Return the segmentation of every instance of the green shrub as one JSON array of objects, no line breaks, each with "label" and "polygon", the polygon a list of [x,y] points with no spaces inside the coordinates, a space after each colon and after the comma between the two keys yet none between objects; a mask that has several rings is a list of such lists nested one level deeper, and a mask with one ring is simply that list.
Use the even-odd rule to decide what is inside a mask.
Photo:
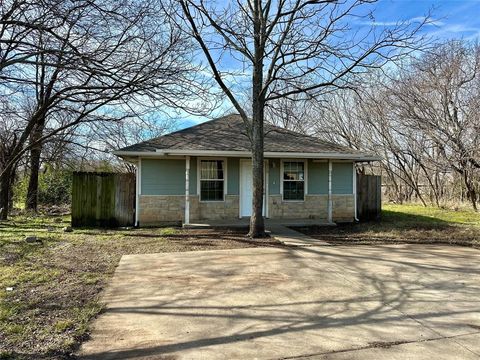
[{"label": "green shrub", "polygon": [[[58,169],[49,164],[44,165],[39,174],[38,204],[43,205],[57,205],[70,204],[71,200],[72,171],[65,169]],[[28,188],[29,176],[27,175],[18,180],[14,187],[14,201],[16,206],[23,207],[25,202]]]},{"label": "green shrub", "polygon": [[39,204],[48,205],[52,205],[71,204],[71,199],[72,173],[70,170],[62,169],[55,169],[51,166],[47,164],[44,170],[39,177]]}]

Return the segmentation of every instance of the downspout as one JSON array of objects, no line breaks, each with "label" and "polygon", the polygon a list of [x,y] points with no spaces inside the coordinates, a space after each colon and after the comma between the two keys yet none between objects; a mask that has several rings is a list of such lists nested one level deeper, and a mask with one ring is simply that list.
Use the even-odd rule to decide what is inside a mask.
[{"label": "downspout", "polygon": [[357,211],[357,177],[356,166],[355,162],[352,163],[353,173],[353,185],[354,205],[354,219],[357,223],[359,221]]},{"label": "downspout", "polygon": [[330,158],[328,161],[328,203],[327,207],[328,217],[328,223],[333,223],[333,209],[332,188],[332,162]]},{"label": "downspout", "polygon": [[190,223],[190,204],[189,187],[189,183],[190,163],[190,156],[186,156],[186,161],[185,182],[185,218],[184,225],[189,225]]}]

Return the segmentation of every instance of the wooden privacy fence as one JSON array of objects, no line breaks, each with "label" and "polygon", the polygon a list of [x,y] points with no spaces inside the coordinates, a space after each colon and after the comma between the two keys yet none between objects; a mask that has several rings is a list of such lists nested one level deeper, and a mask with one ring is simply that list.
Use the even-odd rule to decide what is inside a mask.
[{"label": "wooden privacy fence", "polygon": [[74,172],[73,176],[72,193],[72,226],[75,227],[91,226],[96,227],[109,227],[130,226],[134,225],[135,211],[135,175],[127,173],[112,173]]},{"label": "wooden privacy fence", "polygon": [[376,220],[380,219],[381,213],[381,176],[357,174],[357,216],[360,221]]}]

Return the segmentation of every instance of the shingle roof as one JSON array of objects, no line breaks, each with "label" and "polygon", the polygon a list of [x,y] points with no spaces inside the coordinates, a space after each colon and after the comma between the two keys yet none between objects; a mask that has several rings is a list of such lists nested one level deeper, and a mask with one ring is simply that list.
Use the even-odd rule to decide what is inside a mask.
[{"label": "shingle roof", "polygon": [[[247,136],[242,118],[237,114],[229,115],[178,131],[123,148],[117,152],[153,152],[157,150],[205,150],[228,151],[251,151],[250,141]],[[314,137],[291,131],[265,123],[264,152],[325,153],[364,154],[358,151]]]}]

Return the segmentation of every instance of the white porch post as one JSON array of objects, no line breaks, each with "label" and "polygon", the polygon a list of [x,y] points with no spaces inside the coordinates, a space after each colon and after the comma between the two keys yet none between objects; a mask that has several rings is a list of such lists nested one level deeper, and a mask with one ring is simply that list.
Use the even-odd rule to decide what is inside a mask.
[{"label": "white porch post", "polygon": [[354,220],[357,221],[358,221],[357,212],[357,178],[356,165],[354,161],[353,163],[353,186],[354,206]]},{"label": "white porch post", "polygon": [[328,222],[331,223],[333,222],[333,208],[332,189],[332,162],[329,158],[328,163],[328,211]]},{"label": "white porch post", "polygon": [[190,156],[186,156],[186,161],[185,182],[185,217],[184,224],[187,225],[190,223],[190,207],[189,190],[189,186],[190,160]]},{"label": "white porch post", "polygon": [[265,211],[264,216],[265,218],[269,218],[269,209],[268,205],[269,199],[269,174],[270,170],[269,165],[269,159],[265,160],[264,169],[264,203]]},{"label": "white porch post", "polygon": [[141,194],[141,158],[139,157],[137,162],[136,171],[136,188],[135,209],[135,226],[139,226],[140,203],[139,199]]}]

